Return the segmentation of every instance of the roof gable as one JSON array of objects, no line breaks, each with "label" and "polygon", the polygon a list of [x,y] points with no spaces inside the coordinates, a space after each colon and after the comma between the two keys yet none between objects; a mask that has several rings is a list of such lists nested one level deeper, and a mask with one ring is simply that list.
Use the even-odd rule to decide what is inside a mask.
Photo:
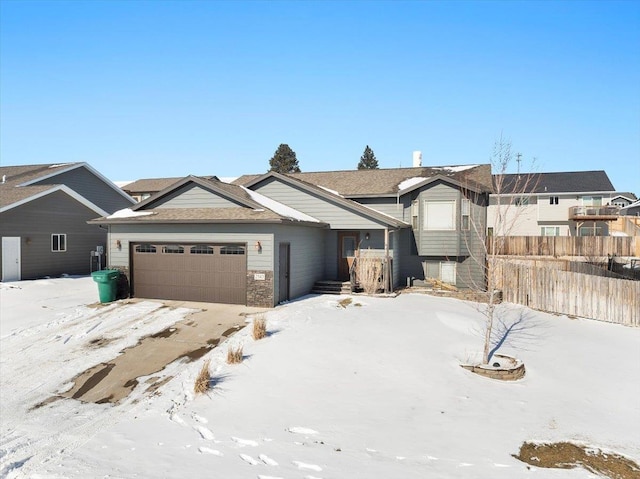
[{"label": "roof gable", "polygon": [[262,207],[259,203],[255,202],[241,187],[233,185],[229,185],[216,180],[211,180],[194,176],[187,176],[172,184],[156,194],[142,201],[131,209],[135,211],[157,208],[170,199],[179,196],[182,192],[187,191],[188,187],[196,185],[213,195],[231,202],[238,206],[253,209],[258,209]]},{"label": "roof gable", "polygon": [[[3,211],[41,197],[43,192],[49,191],[58,186],[64,186],[70,191],[74,190],[63,182],[52,181],[57,177],[78,168],[83,168],[110,188],[129,203],[134,203],[133,199],[105,177],[86,163],[80,162],[76,163],[6,166],[0,167],[0,207]],[[103,211],[89,200],[85,198],[86,202]],[[74,191],[75,196],[82,197],[80,193]]]},{"label": "roof gable", "polygon": [[298,179],[290,175],[286,175],[271,171],[248,183],[246,187],[252,190],[259,190],[261,186],[267,185],[270,182],[278,182],[306,193],[338,207],[351,213],[364,217],[373,222],[394,228],[400,228],[408,226],[408,224],[397,219],[361,204],[346,198],[337,193],[326,188],[314,185]]},{"label": "roof gable", "polygon": [[[92,220],[92,223],[130,223],[134,222],[195,223],[203,223],[284,222],[300,222],[325,227],[325,223],[285,205],[239,186],[226,184],[216,179],[206,179],[193,176],[188,176],[176,182],[155,195],[137,204],[131,208],[119,211],[109,216]],[[229,203],[194,201],[187,205],[171,202],[186,192],[193,191],[195,186],[200,192],[207,192],[213,196],[223,199]]]}]

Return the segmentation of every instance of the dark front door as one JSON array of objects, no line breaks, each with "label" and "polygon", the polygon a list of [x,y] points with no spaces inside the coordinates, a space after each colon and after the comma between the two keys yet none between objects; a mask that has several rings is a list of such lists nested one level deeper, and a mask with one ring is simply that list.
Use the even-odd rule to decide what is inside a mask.
[{"label": "dark front door", "polygon": [[290,247],[289,243],[279,243],[279,288],[278,303],[289,300],[290,288]]},{"label": "dark front door", "polygon": [[338,280],[343,281],[348,281],[350,278],[349,271],[349,267],[352,262],[358,247],[359,239],[359,233],[351,231],[342,231],[338,233]]}]

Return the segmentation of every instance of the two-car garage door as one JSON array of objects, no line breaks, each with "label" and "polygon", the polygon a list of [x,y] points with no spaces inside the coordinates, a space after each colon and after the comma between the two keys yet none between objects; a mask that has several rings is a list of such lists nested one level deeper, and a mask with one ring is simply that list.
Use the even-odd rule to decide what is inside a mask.
[{"label": "two-car garage door", "polygon": [[132,245],[132,283],[133,295],[137,297],[236,304],[246,304],[247,265],[245,244],[175,244],[137,243]]}]

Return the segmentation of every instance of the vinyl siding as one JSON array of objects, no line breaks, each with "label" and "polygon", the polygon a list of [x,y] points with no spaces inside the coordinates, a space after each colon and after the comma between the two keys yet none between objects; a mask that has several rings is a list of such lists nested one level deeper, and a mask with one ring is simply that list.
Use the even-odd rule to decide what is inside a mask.
[{"label": "vinyl siding", "polygon": [[126,197],[121,194],[117,188],[115,189],[90,171],[83,167],[79,167],[67,172],[40,181],[34,184],[64,184],[97,206],[111,214],[118,210],[129,207],[135,203],[133,200],[129,201]]},{"label": "vinyl siding", "polygon": [[418,227],[418,253],[423,256],[458,256],[460,253],[460,248],[459,229],[441,231],[424,229],[424,214],[425,202],[430,201],[455,201],[457,214],[456,223],[459,226],[460,216],[460,191],[439,181],[438,183],[420,191],[418,198],[419,204]]},{"label": "vinyl siding", "polygon": [[411,210],[407,210],[408,206],[410,203],[410,198],[406,195],[400,198],[360,198],[354,199],[354,201],[392,217],[398,220],[410,223],[411,219],[409,215]]},{"label": "vinyl siding", "polygon": [[344,229],[351,230],[373,228],[383,228],[382,224],[371,220],[362,215],[348,210],[342,206],[296,187],[291,186],[273,178],[269,178],[252,188],[257,192],[329,224],[332,229]]},{"label": "vinyl siding", "polygon": [[[247,264],[248,270],[274,271],[274,240],[273,225],[193,224],[173,225],[160,225],[141,224],[137,225],[110,225],[109,246],[109,267],[129,267],[129,243],[140,242],[197,243],[201,242],[232,243],[242,243],[247,245]],[[261,245],[261,251],[255,247],[258,241]],[[121,248],[116,247],[118,239],[121,243]]]},{"label": "vinyl siding", "polygon": [[188,184],[166,196],[149,206],[150,208],[223,208],[243,206],[213,192],[194,184]]},{"label": "vinyl siding", "polygon": [[[90,273],[91,251],[95,250],[97,245],[106,246],[107,232],[96,225],[89,225],[85,222],[96,217],[96,212],[79,203],[62,191],[58,191],[0,214],[0,236],[21,236],[21,259],[22,279],[34,279],[46,276],[59,276],[63,274],[83,275]],[[67,252],[51,252],[51,234],[67,234]]]},{"label": "vinyl siding", "polygon": [[[274,229],[275,235],[274,262],[275,266],[274,277],[279,279],[279,243],[290,243],[290,273],[289,282],[290,286],[289,297],[294,298],[308,294],[316,281],[325,278],[325,236],[326,230],[299,226],[291,226],[277,225]],[[275,283],[275,299],[279,298],[279,282]]]}]

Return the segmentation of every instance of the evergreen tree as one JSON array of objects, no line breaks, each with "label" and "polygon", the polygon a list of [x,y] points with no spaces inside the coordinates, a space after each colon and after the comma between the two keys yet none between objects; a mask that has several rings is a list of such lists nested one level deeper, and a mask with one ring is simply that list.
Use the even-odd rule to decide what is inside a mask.
[{"label": "evergreen tree", "polygon": [[288,173],[298,173],[301,171],[299,167],[295,152],[286,144],[280,144],[269,162],[270,166],[270,171],[287,174]]},{"label": "evergreen tree", "polygon": [[357,166],[358,170],[367,169],[379,169],[378,162],[372,149],[367,145],[363,153]]}]

